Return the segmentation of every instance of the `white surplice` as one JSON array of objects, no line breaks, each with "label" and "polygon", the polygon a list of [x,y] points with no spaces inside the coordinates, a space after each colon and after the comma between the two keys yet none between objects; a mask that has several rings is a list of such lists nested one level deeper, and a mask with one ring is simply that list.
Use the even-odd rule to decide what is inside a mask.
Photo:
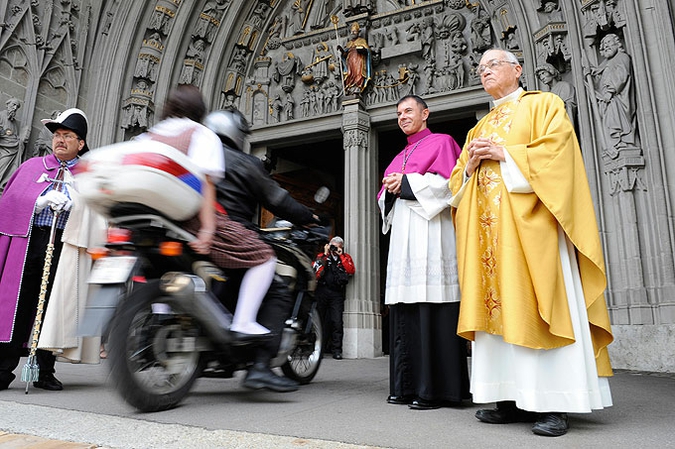
[{"label": "white surplice", "polygon": [[448,205],[451,194],[448,188],[448,179],[433,173],[420,174],[412,173],[406,175],[409,184],[417,200],[396,199],[393,208],[385,216],[384,193],[380,197],[378,203],[382,212],[383,225],[382,232],[386,234],[391,228],[391,238],[389,248],[385,297],[385,303],[389,305],[400,303],[443,303],[456,302],[460,300],[457,268],[455,234],[450,209]]}]

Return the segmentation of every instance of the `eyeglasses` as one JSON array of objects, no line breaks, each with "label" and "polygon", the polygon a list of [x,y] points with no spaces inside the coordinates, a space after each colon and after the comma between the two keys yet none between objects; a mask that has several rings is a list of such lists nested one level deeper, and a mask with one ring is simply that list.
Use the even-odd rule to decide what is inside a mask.
[{"label": "eyeglasses", "polygon": [[75,140],[79,140],[79,136],[72,134],[53,134],[52,139],[55,140],[64,140],[68,142]]},{"label": "eyeglasses", "polygon": [[478,75],[482,75],[485,71],[485,70],[490,69],[491,71],[500,66],[504,63],[512,64],[513,65],[517,65],[517,63],[512,61],[504,60],[493,59],[488,62],[484,65],[485,64],[478,65],[477,70]]}]

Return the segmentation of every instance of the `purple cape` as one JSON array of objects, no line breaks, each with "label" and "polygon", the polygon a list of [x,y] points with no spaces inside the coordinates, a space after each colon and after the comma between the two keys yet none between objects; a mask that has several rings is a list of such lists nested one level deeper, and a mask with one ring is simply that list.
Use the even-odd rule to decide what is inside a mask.
[{"label": "purple cape", "polygon": [[50,179],[56,176],[59,163],[56,157],[52,155],[30,159],[20,166],[10,178],[0,199],[0,342],[7,342],[11,341],[19,294],[29,238],[29,234],[33,219],[35,203],[39,195],[49,186],[49,182],[37,182],[44,172]]},{"label": "purple cape", "polygon": [[[461,148],[450,135],[433,133],[427,128],[417,133],[407,137],[408,144],[392,161],[384,172],[384,178],[392,173],[401,173],[406,155],[408,156],[405,166],[405,174],[416,173],[422,174],[429,173],[434,173],[449,179],[452,171],[461,152]],[[384,188],[383,186],[378,194],[378,198],[382,195]]]}]

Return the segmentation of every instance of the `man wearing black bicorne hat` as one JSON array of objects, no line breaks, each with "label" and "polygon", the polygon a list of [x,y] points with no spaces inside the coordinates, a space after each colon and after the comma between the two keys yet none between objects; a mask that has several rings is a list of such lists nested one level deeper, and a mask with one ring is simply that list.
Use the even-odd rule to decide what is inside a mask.
[{"label": "man wearing black bicorne hat", "polygon": [[[48,279],[45,308],[50,301],[50,296],[58,296],[53,288],[64,246],[77,249],[83,245],[81,235],[88,235],[92,218],[74,188],[71,170],[77,163],[80,155],[88,151],[87,139],[88,121],[83,111],[72,107],[54,118],[41,121],[52,133],[52,154],[27,160],[11,176],[0,199],[0,313],[0,390],[7,389],[16,376],[13,372],[17,367],[21,357],[27,355],[39,298],[48,245],[51,241],[54,245]],[[35,387],[53,391],[63,389],[62,383],[54,376],[55,357],[52,352],[38,349],[36,355],[39,371],[39,379],[33,383]],[[56,283],[66,285],[67,292],[58,293],[72,301],[87,293],[80,291],[82,273],[76,257],[69,260],[64,270],[66,279]],[[68,321],[75,321],[76,317],[66,315],[66,320],[60,324],[61,332],[70,327]],[[79,357],[77,362],[92,363]],[[61,356],[63,348],[57,348]]]}]

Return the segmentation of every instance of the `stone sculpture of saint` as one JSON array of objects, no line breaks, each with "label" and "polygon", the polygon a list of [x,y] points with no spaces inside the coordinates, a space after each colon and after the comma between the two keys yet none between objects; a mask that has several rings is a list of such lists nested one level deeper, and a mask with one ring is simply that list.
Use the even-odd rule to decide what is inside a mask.
[{"label": "stone sculpture of saint", "polygon": [[615,34],[610,33],[602,39],[599,47],[600,53],[605,59],[598,67],[592,70],[591,74],[595,76],[597,84],[596,95],[598,102],[600,116],[602,120],[607,155],[612,158],[616,158],[622,149],[628,148],[633,149],[638,147],[636,132],[636,102],[633,87],[633,76],[631,58],[625,51],[620,38]]},{"label": "stone sculpture of saint", "polygon": [[16,113],[20,106],[20,102],[15,98],[10,98],[6,103],[6,110],[0,112],[0,193],[4,188],[5,184],[22,161],[24,144],[27,140],[27,136],[20,136],[20,125],[16,119]]},{"label": "stone sculpture of saint", "polygon": [[575,89],[571,83],[563,81],[560,72],[552,65],[548,63],[540,64],[535,70],[535,73],[542,83],[548,86],[550,92],[554,93],[557,95],[564,101],[566,110],[572,123],[576,123],[576,111],[577,107]]}]

